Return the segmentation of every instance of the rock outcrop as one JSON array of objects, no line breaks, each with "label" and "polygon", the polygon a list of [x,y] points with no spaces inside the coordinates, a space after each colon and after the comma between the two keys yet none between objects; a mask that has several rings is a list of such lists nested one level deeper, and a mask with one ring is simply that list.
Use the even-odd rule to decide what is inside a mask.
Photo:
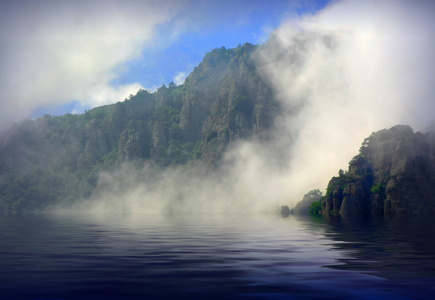
[{"label": "rock outcrop", "polygon": [[386,130],[382,130],[373,134],[365,140],[360,149],[360,153],[353,158],[349,164],[348,172],[340,172],[340,176],[332,178],[327,188],[327,192],[323,200],[322,214],[325,216],[338,215],[345,217],[360,216],[391,215],[422,215],[435,213],[435,132],[422,133],[418,132],[414,133],[410,126],[398,125]]},{"label": "rock outcrop", "polygon": [[41,209],[56,203],[74,201],[92,194],[97,184],[98,174],[127,162],[142,166],[146,163],[160,170],[172,165],[204,164],[209,169],[215,169],[228,144],[239,139],[251,139],[265,136],[279,110],[270,86],[259,76],[252,57],[256,47],[248,43],[233,49],[219,48],[207,53],[202,61],[191,73],[182,85],[171,84],[162,86],[154,92],[142,90],[119,103],[95,108],[79,115],[50,116],[18,123],[0,139],[0,211],[13,211]]}]

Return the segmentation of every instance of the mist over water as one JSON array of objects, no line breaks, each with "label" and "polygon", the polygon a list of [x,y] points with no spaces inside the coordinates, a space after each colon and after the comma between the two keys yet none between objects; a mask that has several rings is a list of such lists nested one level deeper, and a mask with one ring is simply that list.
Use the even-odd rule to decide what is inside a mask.
[{"label": "mist over water", "polygon": [[86,204],[86,210],[112,210],[143,211],[202,212],[276,212],[281,205],[294,205],[309,190],[318,188],[323,191],[331,177],[337,174],[339,169],[346,169],[351,158],[357,154],[362,141],[374,131],[400,124],[409,124],[416,130],[422,130],[433,124],[435,63],[432,56],[435,51],[435,21],[432,16],[435,6],[433,1],[339,1],[332,4],[314,15],[288,20],[273,32],[268,42],[260,48],[254,56],[259,72],[272,85],[285,116],[278,119],[267,143],[256,141],[241,141],[230,146],[218,171],[210,173],[198,167],[187,170],[179,168],[168,169],[161,173],[154,173],[146,166],[137,172],[126,165],[115,172],[101,174],[99,185],[108,187],[95,196],[91,204]]},{"label": "mist over water", "polygon": [[362,141],[373,132],[399,124],[408,124],[416,130],[424,130],[434,119],[432,113],[435,107],[435,89],[432,78],[435,74],[433,55],[435,51],[435,23],[430,12],[435,10],[434,1],[342,1],[334,3],[316,15],[298,19],[289,20],[276,30],[259,54],[258,60],[264,75],[273,86],[283,106],[293,112],[282,126],[282,137],[293,136],[294,142],[289,150],[291,154],[286,180],[291,191],[299,196],[313,188],[324,189],[331,176],[336,175],[339,169],[346,169],[351,158],[357,154]]},{"label": "mist over water", "polygon": [[409,124],[416,130],[423,130],[434,122],[434,110],[435,36],[433,14],[435,2],[425,1],[337,1],[315,15],[287,20],[254,55],[259,72],[273,87],[282,112],[266,140],[240,141],[230,144],[218,168],[212,171],[203,166],[173,167],[157,171],[148,161],[139,167],[137,162],[127,162],[113,170],[101,173],[93,196],[68,206],[60,206],[45,214],[11,215],[0,219],[0,299],[180,299],[434,299],[435,243],[430,237],[435,229],[432,220],[393,218],[325,221],[321,219],[296,216],[281,218],[278,214],[281,205],[293,206],[310,189],[323,189],[339,169],[346,169],[349,161],[357,152],[363,139],[375,131],[398,124]]}]

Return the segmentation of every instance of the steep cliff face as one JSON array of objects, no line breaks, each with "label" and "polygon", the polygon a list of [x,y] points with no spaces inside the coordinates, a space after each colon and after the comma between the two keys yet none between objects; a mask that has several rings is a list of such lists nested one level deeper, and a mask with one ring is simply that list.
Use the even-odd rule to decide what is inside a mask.
[{"label": "steep cliff face", "polygon": [[223,75],[221,86],[209,115],[205,121],[203,126],[202,135],[204,138],[202,141],[204,159],[212,164],[216,164],[229,142],[241,138],[251,138],[265,132],[271,125],[273,121],[273,117],[277,112],[277,105],[274,101],[274,97],[271,89],[261,78],[257,72],[255,64],[250,58],[250,54],[254,51],[255,47],[249,44],[245,44],[244,46],[238,49],[238,54],[230,60],[226,71]]},{"label": "steep cliff face", "polygon": [[203,164],[212,169],[217,165],[228,144],[235,140],[259,137],[269,129],[278,110],[270,87],[261,79],[251,58],[256,47],[248,44],[232,49],[219,48],[207,53],[203,60],[186,79],[184,84],[178,86],[173,83],[161,87],[155,92],[140,90],[136,95],[115,104],[95,108],[83,114],[54,117],[48,115],[34,121],[30,120],[16,124],[0,141],[0,210],[13,211],[40,209],[59,202],[67,202],[91,195],[95,187],[99,172],[113,168],[127,161],[134,162],[138,167],[148,162],[159,170],[171,165],[188,165],[194,162]]},{"label": "steep cliff face", "polygon": [[427,214],[435,214],[435,132],[424,133],[414,132],[409,126],[399,125],[391,128],[374,133],[364,141],[359,154],[351,160],[348,172],[341,172],[340,176],[332,178],[328,186],[326,195],[324,199],[322,213],[324,215],[340,215],[346,217],[357,216]]}]

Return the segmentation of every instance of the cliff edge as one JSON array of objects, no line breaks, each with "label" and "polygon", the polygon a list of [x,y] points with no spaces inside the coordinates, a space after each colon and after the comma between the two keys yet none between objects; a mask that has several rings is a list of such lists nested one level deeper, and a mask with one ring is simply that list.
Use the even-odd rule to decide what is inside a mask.
[{"label": "cliff edge", "polygon": [[343,217],[387,215],[412,215],[435,214],[435,132],[424,133],[420,132],[414,133],[411,127],[403,125],[398,125],[389,129],[385,129],[377,132],[365,139],[358,154],[349,162],[349,168],[347,172],[340,170],[338,177],[333,177],[328,184],[327,191],[322,203],[322,216],[339,215]]}]

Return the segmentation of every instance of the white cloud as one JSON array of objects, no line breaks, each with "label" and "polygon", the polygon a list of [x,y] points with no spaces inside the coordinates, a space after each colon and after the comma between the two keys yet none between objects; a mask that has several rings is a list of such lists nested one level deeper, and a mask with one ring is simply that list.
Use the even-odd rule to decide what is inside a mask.
[{"label": "white cloud", "polygon": [[174,78],[174,83],[178,85],[179,85],[183,84],[185,80],[188,75],[188,73],[186,72],[179,72]]},{"label": "white cloud", "polygon": [[[257,203],[268,206],[272,202],[283,204],[300,200],[303,194],[313,188],[325,188],[328,181],[341,168],[346,168],[348,162],[357,152],[362,140],[372,132],[401,123],[409,124],[420,130],[433,121],[435,86],[433,82],[435,70],[435,35],[434,2],[421,0],[413,1],[394,0],[374,1],[360,1],[351,0],[337,2],[315,15],[303,18],[299,17],[289,20],[276,30],[273,42],[261,52],[260,65],[264,76],[270,80],[285,110],[290,111],[272,142],[266,145],[242,143],[228,153],[228,170],[222,184],[210,181],[217,198],[224,197],[247,206]],[[50,9],[41,8],[33,2],[26,3],[8,9],[0,9],[2,53],[0,57],[3,68],[0,74],[2,90],[1,103],[3,107],[0,117],[1,122],[25,115],[38,105],[58,104],[75,97],[97,104],[116,101],[109,96],[117,97],[140,87],[136,84],[114,88],[109,84],[117,75],[112,71],[121,63],[140,54],[138,50],[147,42],[151,43],[154,26],[169,20],[173,8],[169,2],[90,2],[72,2],[68,4],[52,1],[38,1],[50,5]],[[207,199],[210,190],[203,187],[203,181],[194,176],[187,184],[182,184],[182,191],[191,196],[191,187],[199,187],[197,199]],[[270,163],[283,149],[291,155],[276,168]],[[170,197],[170,189],[161,182],[157,189],[162,195]],[[183,76],[180,72],[174,79],[179,84]],[[178,175],[167,180],[179,179]]]},{"label": "white cloud", "polygon": [[88,88],[85,92],[75,94],[77,99],[92,99],[93,103],[91,104],[94,106],[103,105],[109,103],[114,103],[118,101],[122,101],[130,95],[135,95],[142,86],[137,83],[121,85],[121,86],[114,87],[105,83],[101,83],[103,84],[93,86]]},{"label": "white cloud", "polygon": [[295,142],[289,150],[292,154],[287,173],[279,175],[278,179],[284,179],[283,194],[297,195],[293,201],[301,199],[303,193],[314,188],[325,188],[328,181],[340,168],[347,169],[348,161],[357,153],[362,140],[372,132],[398,124],[409,124],[417,130],[423,129],[434,120],[435,102],[435,61],[432,56],[435,51],[435,22],[431,13],[435,10],[435,2],[425,1],[351,1],[337,2],[314,16],[289,20],[274,33],[274,41],[261,53],[261,60],[265,77],[269,79],[284,106],[292,112],[283,127],[282,138],[291,137]]},{"label": "white cloud", "polygon": [[298,17],[289,20],[277,29],[268,46],[260,50],[258,64],[263,76],[270,81],[281,102],[285,118],[278,120],[277,129],[266,143],[244,141],[230,145],[221,168],[209,178],[202,177],[202,173],[187,176],[169,171],[162,175],[163,180],[142,183],[123,197],[134,211],[151,207],[168,205],[176,211],[176,204],[181,204],[182,211],[235,211],[239,212],[268,211],[285,204],[294,204],[302,199],[304,193],[316,188],[325,189],[330,178],[336,175],[339,169],[347,169],[349,160],[357,153],[363,139],[375,131],[401,123],[409,124],[418,129],[423,128],[433,120],[435,87],[432,83],[435,70],[432,56],[435,51],[434,34],[433,4],[429,2],[412,3],[403,1],[344,1],[336,3],[315,15],[303,18]]},{"label": "white cloud", "polygon": [[115,102],[121,100],[135,89],[141,88],[138,83],[115,87],[111,86],[111,81],[116,78],[115,68],[122,63],[139,56],[143,47],[152,42],[154,26],[169,20],[178,7],[176,1],[73,1],[69,2],[63,1],[47,0],[43,1],[19,1],[2,4],[0,11],[0,41],[2,45],[0,59],[2,66],[0,73],[0,85],[2,89],[0,100],[2,107],[0,115],[0,126],[16,119],[26,117],[38,106],[58,105],[73,100],[78,100],[85,105],[92,106]]}]

